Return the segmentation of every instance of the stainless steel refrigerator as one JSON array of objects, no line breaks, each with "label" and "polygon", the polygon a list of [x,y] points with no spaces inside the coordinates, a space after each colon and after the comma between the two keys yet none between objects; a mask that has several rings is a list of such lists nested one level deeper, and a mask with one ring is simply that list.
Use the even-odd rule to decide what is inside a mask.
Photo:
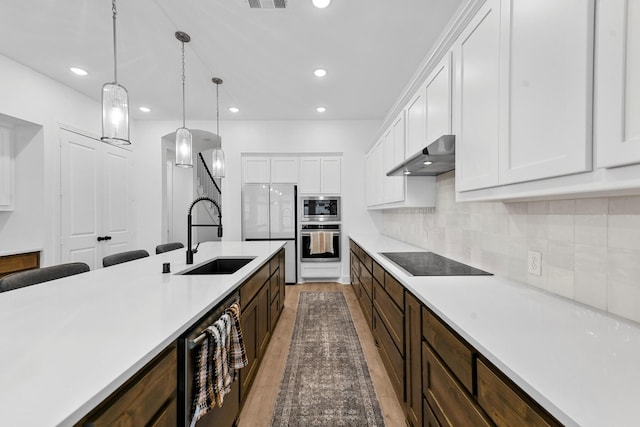
[{"label": "stainless steel refrigerator", "polygon": [[244,184],[242,191],[242,231],[243,239],[248,241],[255,240],[287,240],[285,247],[285,283],[297,283],[297,264],[296,260],[297,246],[297,186],[293,184]]}]

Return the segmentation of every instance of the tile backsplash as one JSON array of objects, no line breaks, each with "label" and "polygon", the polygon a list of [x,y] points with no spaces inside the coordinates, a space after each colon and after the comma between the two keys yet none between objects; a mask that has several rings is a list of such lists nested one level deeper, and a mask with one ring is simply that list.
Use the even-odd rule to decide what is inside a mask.
[{"label": "tile backsplash", "polygon": [[[640,323],[640,196],[558,200],[508,203],[498,202],[455,202],[455,176],[453,172],[438,176],[436,208],[399,209],[383,211],[383,234],[450,257],[501,276],[525,283]],[[542,274],[538,276],[528,274],[526,261],[529,250],[540,251],[542,261]]]}]

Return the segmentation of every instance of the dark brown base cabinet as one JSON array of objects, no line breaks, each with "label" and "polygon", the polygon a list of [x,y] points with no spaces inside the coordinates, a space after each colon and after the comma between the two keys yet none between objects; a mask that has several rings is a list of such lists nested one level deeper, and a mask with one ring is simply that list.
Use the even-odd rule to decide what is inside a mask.
[{"label": "dark brown base cabinet", "polygon": [[[238,288],[241,306],[241,324],[249,365],[240,370],[239,382],[234,383],[231,393],[225,397],[225,406],[217,407],[198,421],[197,426],[230,427],[234,425],[253,381],[276,324],[284,307],[285,286],[284,277],[284,250],[281,250]],[[184,409],[178,411],[178,374],[179,368],[178,343],[174,343],[148,364],[121,387],[75,425],[80,426],[112,426],[131,427],[138,426],[171,427],[184,426]],[[212,310],[191,328],[188,334],[203,323],[210,322],[211,314],[233,302],[237,298],[238,291]]]},{"label": "dark brown base cabinet", "polygon": [[558,426],[562,425],[536,403],[429,309],[354,242],[350,241],[351,282],[364,314],[369,323],[383,362],[399,399],[403,404],[407,425],[414,427],[479,426]]}]

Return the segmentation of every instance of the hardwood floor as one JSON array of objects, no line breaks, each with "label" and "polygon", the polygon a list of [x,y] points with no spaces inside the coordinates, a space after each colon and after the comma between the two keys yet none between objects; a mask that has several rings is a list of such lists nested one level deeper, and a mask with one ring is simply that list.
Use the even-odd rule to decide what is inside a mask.
[{"label": "hardwood floor", "polygon": [[245,404],[239,418],[238,427],[252,427],[269,426],[282,375],[284,371],[296,316],[299,295],[300,291],[343,291],[349,307],[355,327],[359,337],[385,421],[386,427],[400,427],[406,425],[403,412],[381,360],[370,331],[366,323],[351,286],[334,283],[310,283],[286,287],[285,307],[274,333]]}]

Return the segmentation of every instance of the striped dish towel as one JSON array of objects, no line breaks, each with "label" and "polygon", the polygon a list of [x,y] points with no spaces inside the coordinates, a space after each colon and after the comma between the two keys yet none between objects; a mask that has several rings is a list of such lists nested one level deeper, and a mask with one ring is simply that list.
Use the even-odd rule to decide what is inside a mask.
[{"label": "striped dish towel", "polygon": [[240,307],[239,303],[233,303],[225,312],[230,315],[231,322],[230,345],[229,360],[229,366],[232,371],[233,379],[234,381],[237,376],[237,370],[248,365],[248,361],[240,323]]}]

